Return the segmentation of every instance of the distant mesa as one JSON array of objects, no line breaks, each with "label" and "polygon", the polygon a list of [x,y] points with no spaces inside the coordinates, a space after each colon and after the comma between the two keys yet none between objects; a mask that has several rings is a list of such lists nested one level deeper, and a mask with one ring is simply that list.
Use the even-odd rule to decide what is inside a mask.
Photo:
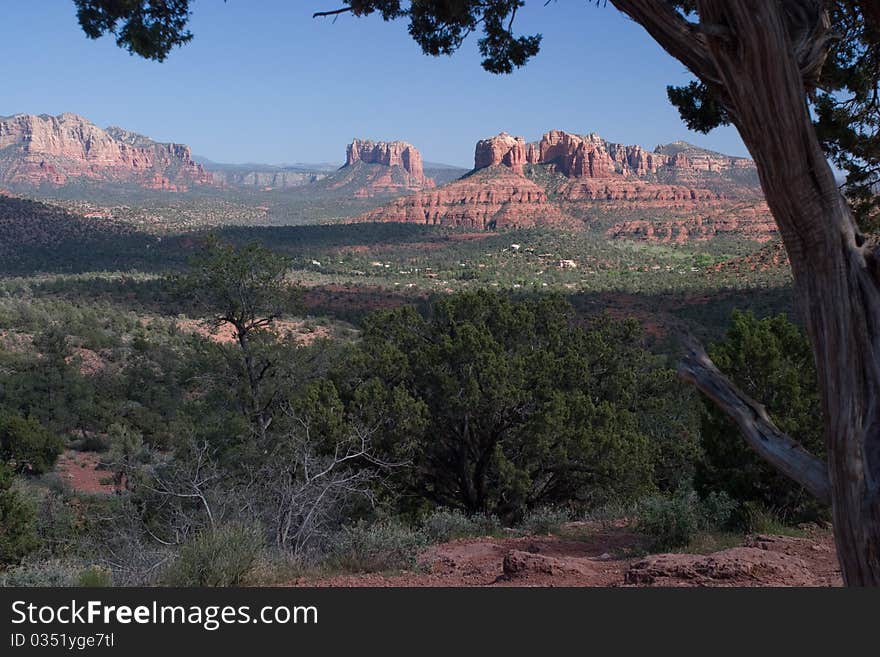
[{"label": "distant mesa", "polygon": [[360,197],[365,197],[393,193],[407,193],[432,188],[436,185],[433,180],[425,176],[421,154],[414,146],[404,141],[376,142],[369,140],[354,139],[346,148],[346,162],[339,172],[349,174],[352,179],[360,179],[361,183],[353,195]]},{"label": "distant mesa", "polygon": [[773,234],[773,223],[763,202],[754,164],[750,160],[722,155],[680,141],[649,151],[640,146],[612,143],[595,134],[579,135],[557,130],[546,132],[539,142],[530,143],[504,132],[476,143],[473,170],[460,179],[433,190],[418,192],[361,215],[355,220],[410,222],[490,230],[506,226],[567,225],[594,221],[595,211],[630,215],[660,209],[664,215],[620,221],[606,229],[608,237],[626,237],[668,241],[707,239],[715,234],[741,232],[752,239],[765,240]]},{"label": "distant mesa", "polygon": [[176,192],[185,191],[196,185],[212,185],[212,177],[202,166],[193,161],[189,147],[182,144],[156,142],[142,135],[113,127],[104,130],[80,116],[69,112],[57,116],[20,114],[9,117],[0,117],[0,185],[15,187],[61,186],[79,182],[131,184],[149,189]]},{"label": "distant mesa", "polygon": [[501,228],[564,224],[568,221],[559,208],[549,201],[546,190],[531,180],[514,172],[494,171],[478,172],[433,190],[424,191],[400,198],[383,207],[361,215],[357,220],[364,221],[418,223],[483,230],[492,230]]},{"label": "distant mesa", "polygon": [[732,157],[704,150],[681,141],[648,151],[640,146],[608,142],[597,134],[581,135],[556,130],[545,133],[539,142],[527,144],[522,137],[513,137],[506,133],[478,142],[475,151],[475,170],[493,166],[503,166],[522,171],[524,164],[545,165],[568,178],[605,178],[661,176],[688,171],[721,174],[732,171],[756,172],[753,161],[743,158]]}]

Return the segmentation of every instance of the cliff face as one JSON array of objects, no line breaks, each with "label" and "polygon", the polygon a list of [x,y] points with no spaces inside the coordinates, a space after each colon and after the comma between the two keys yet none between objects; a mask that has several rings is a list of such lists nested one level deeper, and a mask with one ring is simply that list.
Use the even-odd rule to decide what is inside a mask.
[{"label": "cliff face", "polygon": [[435,183],[424,175],[421,153],[412,145],[404,141],[384,142],[377,142],[355,139],[346,149],[346,162],[343,169],[356,167],[360,165],[378,165],[372,169],[376,172],[373,180],[363,188],[358,196],[370,196],[399,189],[413,191],[433,187]]},{"label": "cliff face", "polygon": [[[619,217],[614,224],[603,223],[603,229],[610,238],[636,238],[677,242],[693,239],[707,239],[715,235],[735,233],[762,241],[773,235],[774,225],[762,200],[753,163],[749,160],[724,156],[678,142],[649,151],[640,146],[611,143],[594,134],[577,135],[561,131],[549,131],[535,144],[505,133],[477,142],[474,154],[474,170],[468,176],[429,192],[418,193],[358,217],[366,221],[396,221],[461,226],[478,229],[492,229],[504,226],[569,225],[600,220],[595,217]],[[662,218],[648,218],[654,210],[662,210]]]},{"label": "cliff face", "polygon": [[697,180],[700,173],[723,175],[736,172],[744,181],[751,174],[756,176],[754,165],[749,159],[730,157],[697,148],[684,142],[677,142],[648,151],[640,146],[608,142],[596,134],[578,135],[561,131],[549,131],[538,142],[527,145],[522,137],[512,137],[506,133],[478,142],[475,155],[475,168],[480,169],[492,166],[505,166],[521,171],[523,164],[543,165],[568,178],[612,179],[633,178],[657,178],[659,183],[675,180]]},{"label": "cliff face", "polygon": [[242,170],[233,170],[211,171],[210,173],[214,182],[219,185],[251,188],[266,191],[278,189],[286,189],[302,187],[320,181],[327,177],[327,173],[314,172],[258,170]]},{"label": "cliff face", "polygon": [[475,169],[481,169],[493,166],[503,165],[520,172],[527,160],[527,148],[523,137],[513,137],[504,132],[497,136],[479,141],[475,149]]},{"label": "cliff face", "polygon": [[118,128],[101,129],[78,115],[66,113],[58,116],[17,115],[0,119],[0,184],[32,186],[51,185],[60,186],[80,180],[132,184],[152,189],[184,191],[193,185],[212,184],[212,178],[201,166],[193,161],[189,147],[181,144],[155,142],[143,136]]},{"label": "cliff face", "polygon": [[514,172],[495,171],[487,173],[481,172],[443,186],[435,190],[418,193],[394,201],[388,205],[360,216],[358,221],[380,221],[418,223],[486,230],[512,226],[559,225],[568,221],[559,208],[549,202],[546,191],[531,180]]}]

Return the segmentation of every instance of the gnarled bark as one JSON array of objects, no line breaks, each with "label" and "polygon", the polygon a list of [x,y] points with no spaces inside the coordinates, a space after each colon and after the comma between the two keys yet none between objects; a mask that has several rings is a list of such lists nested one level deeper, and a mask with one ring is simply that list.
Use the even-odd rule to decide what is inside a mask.
[{"label": "gnarled bark", "polygon": [[[712,29],[699,30],[679,16],[679,25],[671,29],[669,5],[662,0],[611,0],[614,5],[645,27],[657,41],[718,92],[756,163],[767,202],[776,221],[791,263],[797,297],[812,343],[822,395],[826,449],[836,545],[846,584],[880,586],[880,298],[880,271],[875,253],[864,243],[848,205],[838,189],[811,122],[804,80],[810,80],[821,63],[827,21],[821,0],[698,0],[699,21]],[[683,42],[686,33],[699,33],[700,38]],[[697,52],[684,57],[679,54],[688,48]]]}]

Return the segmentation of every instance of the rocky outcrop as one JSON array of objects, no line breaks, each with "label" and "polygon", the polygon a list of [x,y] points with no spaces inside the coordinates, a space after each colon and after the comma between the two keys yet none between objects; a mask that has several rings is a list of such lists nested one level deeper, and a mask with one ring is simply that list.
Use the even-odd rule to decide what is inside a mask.
[{"label": "rocky outcrop", "polygon": [[[728,157],[679,142],[649,151],[640,146],[611,143],[596,134],[578,135],[561,131],[549,131],[535,144],[504,132],[476,143],[473,173],[429,193],[416,194],[361,216],[360,220],[412,222],[491,229],[507,226],[553,225],[574,223],[573,216],[592,223],[596,216],[622,215],[606,230],[609,237],[681,242],[693,239],[707,239],[719,234],[739,234],[760,241],[769,240],[776,231],[766,205],[762,203],[753,164],[749,160]],[[642,209],[662,210],[656,219]]]},{"label": "rocky outcrop", "polygon": [[546,191],[531,180],[512,171],[502,170],[492,170],[477,173],[434,190],[414,194],[397,200],[388,205],[360,216],[358,221],[400,222],[461,227],[483,230],[514,226],[559,225],[566,222],[566,218],[557,206],[549,202]]},{"label": "rocky outcrop", "polygon": [[195,185],[212,184],[212,178],[200,165],[194,162],[189,147],[181,144],[155,142],[144,136],[118,128],[102,129],[80,116],[68,112],[57,116],[21,114],[0,119],[0,183],[12,186],[59,186],[79,181],[105,182],[137,185],[148,188],[169,191],[184,191]]},{"label": "rocky outcrop", "polygon": [[733,236],[749,239],[761,243],[767,242],[777,236],[777,229],[767,206],[762,202],[751,205],[744,205],[721,201],[708,210],[705,205],[700,205],[688,212],[686,207],[678,205],[677,212],[667,212],[665,217],[653,219],[628,219],[614,223],[606,232],[606,236],[612,239],[623,238],[659,242],[676,243],[706,240],[721,236]]},{"label": "rocky outcrop", "polygon": [[412,145],[404,141],[384,142],[377,142],[356,139],[347,147],[346,156],[346,162],[343,168],[355,166],[359,163],[378,165],[391,169],[399,167],[406,175],[407,187],[418,189],[434,186],[434,182],[424,175],[422,158],[420,152]]},{"label": "rocky outcrop", "polygon": [[790,555],[754,547],[736,547],[707,555],[685,554],[665,554],[651,555],[631,565],[625,576],[625,584],[644,586],[739,586],[750,585],[799,586],[815,586],[816,577],[803,559]]},{"label": "rocky outcrop", "polygon": [[527,144],[522,137],[514,137],[506,133],[478,142],[475,154],[475,169],[502,165],[521,171],[524,164],[545,165],[565,177],[598,179],[639,177],[672,176],[682,172],[715,173],[754,171],[754,164],[748,159],[731,157],[698,148],[682,141],[658,147],[652,152],[640,146],[607,142],[597,134],[581,135],[555,130],[544,134],[539,142]]},{"label": "rocky outcrop", "polygon": [[474,159],[475,163],[474,168],[479,169],[502,165],[521,172],[527,159],[526,143],[522,137],[514,137],[502,132],[497,136],[479,141],[476,146]]}]

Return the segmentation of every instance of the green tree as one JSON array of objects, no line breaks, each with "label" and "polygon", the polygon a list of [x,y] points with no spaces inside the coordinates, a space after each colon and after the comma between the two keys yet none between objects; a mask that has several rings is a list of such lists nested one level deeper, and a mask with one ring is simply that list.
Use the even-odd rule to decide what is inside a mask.
[{"label": "green tree", "polygon": [[49,431],[33,418],[28,418],[6,411],[0,410],[0,463],[18,472],[41,474],[51,469],[63,449],[63,441],[55,434]]},{"label": "green tree", "polygon": [[538,505],[570,502],[588,507],[614,497],[631,498],[652,488],[655,447],[642,429],[640,390],[657,365],[645,351],[634,356],[646,366],[642,370],[627,362],[638,351],[633,322],[623,327],[605,318],[586,331],[573,325],[572,308],[557,296],[515,302],[503,295],[482,291],[461,293],[436,302],[427,318],[408,307],[374,314],[365,323],[361,349],[346,365],[348,391],[357,391],[373,385],[408,396],[425,407],[428,419],[424,430],[411,437],[415,469],[406,475],[411,492],[438,505],[514,516]]},{"label": "green tree", "polygon": [[277,336],[272,329],[275,321],[283,314],[297,307],[300,292],[285,279],[290,267],[288,259],[253,242],[240,248],[209,238],[202,253],[192,259],[190,271],[175,281],[178,293],[190,299],[216,329],[224,325],[232,326],[239,353],[232,364],[240,377],[243,409],[254,428],[254,433],[262,442],[273,419],[272,411],[279,400],[277,388],[270,384],[276,373],[279,353],[275,346]]},{"label": "green tree", "polygon": [[36,529],[36,512],[13,486],[13,471],[4,463],[0,463],[0,565],[6,566],[16,564],[26,555],[38,546],[39,542]]},{"label": "green tree", "polygon": [[[764,401],[768,412],[777,426],[788,434],[799,436],[804,447],[814,454],[819,454],[824,450],[817,379],[808,341],[799,328],[782,315],[758,320],[753,314],[736,311],[725,339],[708,350],[718,367],[748,395]],[[736,429],[714,404],[706,402],[701,436],[705,458],[698,469],[696,485],[704,493],[722,490],[738,501],[756,501],[797,521],[814,517],[821,507],[808,491],[774,469],[738,438]]]}]

